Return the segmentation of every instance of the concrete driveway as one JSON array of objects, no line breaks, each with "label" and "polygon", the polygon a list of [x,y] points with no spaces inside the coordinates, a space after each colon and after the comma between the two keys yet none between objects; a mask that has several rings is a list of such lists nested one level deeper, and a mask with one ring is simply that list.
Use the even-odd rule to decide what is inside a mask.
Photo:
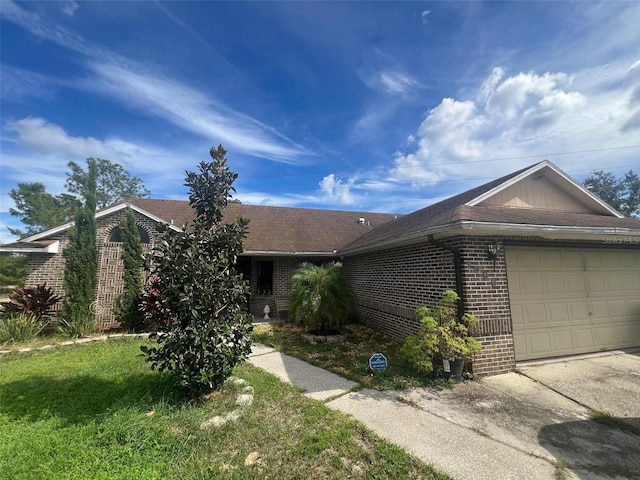
[{"label": "concrete driveway", "polygon": [[517,365],[520,372],[485,378],[478,382],[467,382],[449,390],[418,389],[400,394],[403,400],[419,408],[532,456],[545,459],[554,464],[560,478],[596,479],[629,478],[640,479],[640,351],[632,352],[619,351],[543,362],[532,362]]}]

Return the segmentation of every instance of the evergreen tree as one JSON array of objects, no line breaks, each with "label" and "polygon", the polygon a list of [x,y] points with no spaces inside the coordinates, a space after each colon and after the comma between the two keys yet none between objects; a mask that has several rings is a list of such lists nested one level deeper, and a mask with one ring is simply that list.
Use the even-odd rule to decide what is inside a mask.
[{"label": "evergreen tree", "polygon": [[247,357],[250,352],[251,317],[243,308],[245,296],[248,292],[248,284],[234,268],[238,257],[243,251],[248,221],[241,217],[228,224],[222,222],[225,209],[235,190],[232,185],[238,175],[228,169],[225,149],[221,145],[209,151],[213,161],[199,163],[200,173],[186,172],[186,185],[190,190],[190,204],[195,211],[196,220],[191,228],[178,232],[167,228],[153,255],[152,262],[155,279],[153,287],[160,292],[152,297],[157,300],[151,305],[145,305],[145,311],[152,311],[162,322],[167,318],[165,331],[157,336],[157,347],[141,347],[152,367],[175,372],[188,390],[195,395],[220,387],[229,376],[236,365]]},{"label": "evergreen tree", "polygon": [[63,321],[63,329],[74,336],[82,335],[90,332],[95,325],[95,318],[92,310],[97,284],[97,253],[96,242],[97,230],[95,217],[96,205],[96,161],[89,161],[88,173],[86,187],[83,192],[84,201],[83,205],[76,213],[73,227],[69,231],[69,242],[63,253],[65,259],[64,282],[65,295],[62,315]]},{"label": "evergreen tree", "polygon": [[128,208],[120,226],[122,241],[122,259],[124,268],[123,277],[123,293],[117,297],[114,312],[116,318],[124,328],[134,331],[140,331],[145,329],[139,307],[140,298],[143,285],[142,279],[143,253],[139,232],[133,212]]},{"label": "evergreen tree", "polygon": [[637,217],[640,213],[640,177],[633,170],[629,170],[623,177],[617,178],[612,172],[600,170],[592,172],[594,173],[584,181],[585,187],[615,209],[628,217]]}]

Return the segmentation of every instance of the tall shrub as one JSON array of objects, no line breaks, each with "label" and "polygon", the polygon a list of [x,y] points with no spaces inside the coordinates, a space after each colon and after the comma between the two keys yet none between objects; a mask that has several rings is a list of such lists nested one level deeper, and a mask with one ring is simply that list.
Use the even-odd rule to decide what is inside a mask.
[{"label": "tall shrub", "polygon": [[134,214],[131,209],[127,208],[125,216],[120,225],[122,241],[122,258],[124,270],[123,275],[123,292],[117,297],[114,312],[116,318],[125,329],[135,331],[141,331],[146,328],[139,306],[143,284],[141,271],[144,261],[141,241]]},{"label": "tall shrub", "polygon": [[324,265],[318,266],[305,261],[300,268],[293,274],[291,281],[291,313],[294,319],[308,326],[314,333],[323,334],[329,334],[335,329],[341,326],[348,316],[351,305],[351,295],[346,278],[341,274],[342,262],[334,262]]},{"label": "tall shrub", "polygon": [[243,249],[247,220],[239,216],[231,223],[222,223],[224,212],[234,190],[233,183],[238,176],[228,169],[225,149],[221,145],[209,151],[213,161],[199,163],[199,173],[186,172],[186,185],[190,190],[189,200],[195,214],[196,222],[179,232],[166,228],[158,245],[153,252],[151,262],[156,291],[153,296],[154,305],[146,311],[155,311],[160,320],[167,323],[165,330],[157,335],[157,346],[141,347],[153,369],[174,371],[188,390],[195,395],[218,388],[230,376],[232,369],[250,354],[250,340],[251,318],[242,307],[248,286],[234,266]]},{"label": "tall shrub", "polygon": [[[64,280],[64,287],[65,293],[61,323],[64,330],[75,336],[86,334],[91,332],[95,326],[95,318],[92,310],[97,284],[97,253],[96,242],[97,230],[95,218],[96,205],[97,173],[95,160],[88,159],[88,172],[83,192],[84,204],[76,213],[73,226],[69,231],[69,242],[63,253],[65,259]],[[75,326],[83,326],[79,331]]]}]

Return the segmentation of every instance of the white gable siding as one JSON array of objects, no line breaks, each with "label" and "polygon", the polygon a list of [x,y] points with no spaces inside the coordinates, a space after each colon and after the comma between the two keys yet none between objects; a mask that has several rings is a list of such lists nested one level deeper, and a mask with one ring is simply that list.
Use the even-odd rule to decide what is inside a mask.
[{"label": "white gable siding", "polygon": [[480,203],[480,205],[484,205],[501,206],[519,208],[527,208],[562,211],[578,213],[593,213],[587,206],[550,181],[545,177],[540,177],[532,176],[524,179],[499,192]]}]

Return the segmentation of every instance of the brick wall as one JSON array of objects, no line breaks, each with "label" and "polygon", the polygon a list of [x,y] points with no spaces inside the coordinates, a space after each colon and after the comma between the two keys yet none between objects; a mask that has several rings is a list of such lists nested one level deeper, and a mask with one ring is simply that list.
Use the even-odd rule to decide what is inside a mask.
[{"label": "brick wall", "polygon": [[478,375],[484,376],[501,374],[514,371],[515,367],[515,361],[514,342],[511,334],[479,336],[476,337],[483,346],[482,351],[474,357],[473,364],[473,372]]},{"label": "brick wall", "polygon": [[[122,210],[97,220],[98,276],[98,285],[96,293],[96,311],[99,328],[103,330],[119,326],[113,315],[113,309],[116,297],[122,290],[123,267],[121,257],[122,244],[108,242],[109,236],[113,229],[119,225],[126,211]],[[68,234],[64,232],[58,235],[47,238],[60,240],[59,254],[29,254],[26,285],[37,285],[45,282],[54,289],[57,294],[64,295],[63,283],[65,260],[62,254],[68,242]],[[137,224],[147,231],[152,243],[158,236],[155,227],[155,222],[141,215],[134,211]],[[150,249],[150,245],[143,245],[143,250]],[[58,309],[62,306],[60,302]]]},{"label": "brick wall", "polygon": [[[415,308],[425,305],[431,308],[436,304],[445,290],[456,288],[453,254],[445,248],[426,243],[350,257],[345,260],[346,269],[350,283],[356,297],[356,313],[361,322],[400,342],[418,331],[419,323],[415,316]],[[482,375],[512,371],[515,367],[508,289],[503,247],[495,260],[488,257],[487,246],[498,239],[485,237],[457,237],[441,242],[446,246],[460,249],[465,311],[476,315],[480,321],[473,333],[483,344],[483,351],[476,356],[473,363],[474,373]]]},{"label": "brick wall", "polygon": [[[123,278],[124,268],[122,260],[122,243],[108,241],[110,235],[114,229],[118,227],[126,214],[126,210],[121,210],[110,215],[99,218],[97,224],[98,230],[97,235],[98,257],[98,286],[96,294],[97,307],[96,311],[100,329],[105,330],[115,328],[119,326],[113,314],[113,310],[117,296],[123,291]],[[143,228],[149,236],[150,244],[143,244],[143,252],[148,252],[159,235],[156,229],[156,223],[147,217],[133,211],[137,225]]]},{"label": "brick wall", "polygon": [[[513,345],[511,316],[506,265],[502,240],[496,237],[461,237],[461,254],[463,269],[463,291],[465,303],[465,311],[474,314],[479,320],[479,324],[474,329],[473,333],[483,345],[483,350],[474,358],[473,369],[475,374],[484,375],[508,372],[515,368],[515,354]],[[494,243],[498,245],[498,253],[495,259],[489,257],[488,246]]]},{"label": "brick wall", "polygon": [[420,326],[415,314],[416,308],[423,305],[433,307],[440,298],[444,290],[455,289],[455,275],[452,253],[444,249],[427,243],[344,258],[345,270],[355,297],[355,313],[360,322],[380,331],[397,341],[402,341],[409,335],[415,334]]},{"label": "brick wall", "polygon": [[[27,273],[25,281],[25,286],[34,286],[45,283],[54,290],[55,294],[63,296],[64,294],[63,282],[65,261],[62,255],[62,252],[68,243],[68,238],[66,234],[59,234],[48,238],[52,240],[60,240],[59,254],[35,253],[28,254]],[[59,311],[63,302],[59,302],[54,310]]]}]

